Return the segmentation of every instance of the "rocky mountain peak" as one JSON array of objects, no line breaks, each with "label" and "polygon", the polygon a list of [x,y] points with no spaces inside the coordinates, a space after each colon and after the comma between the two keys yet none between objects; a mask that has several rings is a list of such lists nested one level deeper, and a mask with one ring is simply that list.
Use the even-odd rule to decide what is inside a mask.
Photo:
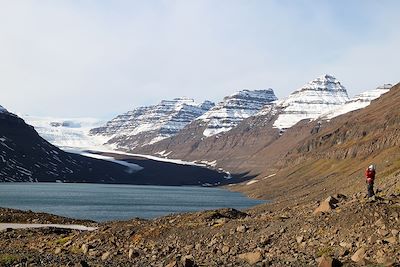
[{"label": "rocky mountain peak", "polygon": [[345,87],[333,76],[328,74],[325,74],[309,82],[294,92],[293,94],[300,93],[306,91],[325,91],[342,92],[346,95],[347,95],[347,91]]},{"label": "rocky mountain peak", "polygon": [[277,99],[274,93],[273,89],[255,90],[244,89],[226,97],[218,104],[203,115],[197,119],[207,123],[207,126],[203,133],[204,136],[211,136],[219,133],[228,131],[237,125],[244,119],[253,115],[266,105],[270,104]]},{"label": "rocky mountain peak", "polygon": [[102,127],[95,128],[90,131],[90,135],[100,135],[109,137],[108,144],[113,145],[117,148],[129,150],[138,146],[142,146],[156,142],[174,135],[184,127],[195,119],[203,114],[215,105],[210,100],[199,104],[192,99],[184,97],[168,100],[162,100],[159,104],[151,106],[139,107],[116,117],[107,123]]},{"label": "rocky mountain peak", "polygon": [[349,99],[346,88],[333,76],[325,74],[309,82],[288,96],[288,97],[276,102],[276,110],[279,115],[277,119],[274,123],[274,127],[281,129],[285,129],[289,128],[301,120],[306,119],[313,119],[317,118],[323,114],[335,109],[348,101]]}]

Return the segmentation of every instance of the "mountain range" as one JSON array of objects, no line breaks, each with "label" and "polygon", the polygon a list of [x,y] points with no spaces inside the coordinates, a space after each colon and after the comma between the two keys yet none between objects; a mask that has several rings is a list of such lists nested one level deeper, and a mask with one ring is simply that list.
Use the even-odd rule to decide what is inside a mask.
[{"label": "mountain range", "polygon": [[[216,105],[210,101],[199,103],[185,97],[162,101],[156,105],[136,108],[118,116],[103,125],[98,120],[82,119],[59,119],[49,118],[43,119],[24,115],[26,121],[33,124],[39,134],[53,144],[62,147],[110,149],[206,164],[213,169],[227,171],[234,175],[240,173],[240,179],[228,181],[232,183],[255,177],[252,183],[257,183],[266,177],[279,177],[278,172],[308,156],[308,151],[318,151],[320,141],[310,141],[309,139],[335,123],[340,118],[357,114],[367,109],[372,101],[392,92],[391,85],[387,84],[361,94],[350,99],[345,87],[332,75],[323,75],[310,81],[283,99],[277,99],[272,89],[258,90],[241,90],[226,97]],[[53,181],[58,177],[66,181],[74,181],[74,177],[93,177],[89,174],[80,175],[84,168],[91,170],[90,164],[102,164],[102,161],[79,157],[80,166],[74,166],[77,155],[72,155],[56,148],[42,139],[18,117],[0,107],[3,123],[12,121],[31,137],[26,140],[18,139],[20,130],[16,130],[8,137],[4,133],[1,140],[4,148],[20,141],[26,152],[19,154],[2,151],[3,157],[10,158],[3,169],[3,177],[10,177],[14,180],[32,181],[38,172]],[[31,160],[26,164],[21,164],[21,159],[32,158],[29,153],[35,154],[35,144],[40,148],[40,160],[47,163],[46,168]],[[259,196],[267,191],[248,190],[252,185],[241,184],[231,187]],[[190,184],[224,182],[219,179],[213,180],[192,180]],[[119,171],[120,179],[100,179],[104,182],[123,182],[126,176]],[[155,180],[144,180],[145,175],[136,182],[145,185]],[[11,169],[19,169],[17,177],[11,176]],[[115,168],[121,167],[113,164],[113,173],[105,176],[115,177]],[[60,163],[57,158],[67,165],[59,168],[53,167]],[[138,163],[138,158],[130,159],[134,164]],[[348,150],[345,154],[354,153]],[[142,159],[139,164],[145,164]]]}]

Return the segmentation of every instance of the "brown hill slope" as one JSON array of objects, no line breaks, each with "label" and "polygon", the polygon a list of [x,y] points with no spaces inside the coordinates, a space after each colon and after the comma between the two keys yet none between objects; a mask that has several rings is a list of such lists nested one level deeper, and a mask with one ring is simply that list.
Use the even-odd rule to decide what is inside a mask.
[{"label": "brown hill slope", "polygon": [[217,166],[232,172],[248,172],[253,175],[257,175],[254,183],[247,186],[246,183],[230,187],[236,190],[242,191],[254,197],[273,198],[278,197],[290,199],[304,196],[319,198],[331,192],[362,190],[364,185],[363,172],[366,166],[373,162],[378,165],[378,187],[387,186],[398,181],[389,177],[397,177],[397,171],[400,167],[399,131],[400,127],[400,84],[392,88],[390,92],[382,96],[366,108],[343,115],[328,121],[300,122],[280,136],[278,130],[272,127],[275,116],[253,117],[245,120],[234,129],[217,137],[200,138],[192,132],[202,133],[202,125],[193,123],[176,136],[151,146],[146,147],[140,152],[149,153],[156,153],[162,151],[171,152],[168,156],[190,160],[203,160],[212,161],[217,160]]},{"label": "brown hill slope", "polygon": [[[277,148],[282,148],[278,153],[282,157],[274,162],[273,168],[265,168],[257,178],[259,182],[249,185],[239,185],[234,188],[256,197],[274,197],[279,196],[283,199],[289,199],[298,198],[302,196],[318,198],[329,193],[339,192],[350,192],[356,190],[363,190],[365,185],[363,174],[365,168],[372,162],[378,166],[377,186],[392,191],[399,190],[400,152],[400,84],[397,84],[387,93],[366,108],[340,116],[327,122],[300,123],[288,131],[280,138],[265,149],[253,155],[252,160],[259,163],[268,160]],[[275,176],[266,178],[266,177],[277,172]]]},{"label": "brown hill slope", "polygon": [[250,156],[255,154],[279,138],[279,131],[271,126],[276,118],[274,115],[265,115],[263,116],[251,117],[241,122],[238,126],[227,132],[208,137],[203,136],[203,132],[206,127],[202,121],[194,121],[173,137],[169,138],[148,146],[137,148],[133,153],[156,154],[164,150],[168,157],[183,159],[191,161],[198,160],[217,161],[217,166],[233,172],[239,173],[251,171],[254,174],[258,174],[262,169],[262,165],[255,165],[252,160],[248,160]]}]

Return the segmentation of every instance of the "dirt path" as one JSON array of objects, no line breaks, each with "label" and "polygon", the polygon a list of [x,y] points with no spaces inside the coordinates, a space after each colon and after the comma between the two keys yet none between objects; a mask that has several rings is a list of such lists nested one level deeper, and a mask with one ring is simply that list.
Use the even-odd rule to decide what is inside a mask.
[{"label": "dirt path", "polygon": [[61,224],[31,224],[11,223],[0,223],[0,231],[4,230],[8,228],[15,229],[39,228],[52,227],[56,228],[69,229],[85,231],[93,231],[97,229],[97,227],[89,227],[81,225]]}]

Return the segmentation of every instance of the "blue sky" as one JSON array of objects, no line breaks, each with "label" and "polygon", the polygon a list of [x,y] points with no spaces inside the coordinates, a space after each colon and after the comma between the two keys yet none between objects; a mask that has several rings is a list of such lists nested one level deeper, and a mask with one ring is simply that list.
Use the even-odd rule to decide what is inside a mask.
[{"label": "blue sky", "polygon": [[399,79],[400,15],[400,1],[383,1],[353,0],[342,1],[260,0],[208,0],[88,1],[24,1],[0,1],[0,104],[14,112],[36,115],[73,117],[86,116],[106,118],[142,105],[154,104],[161,100],[182,96],[192,97],[199,101],[207,99],[217,102],[227,95],[241,89],[273,88],[278,97],[284,97],[307,82],[325,73],[334,74],[348,90],[351,96],[384,83],[397,83]]}]

